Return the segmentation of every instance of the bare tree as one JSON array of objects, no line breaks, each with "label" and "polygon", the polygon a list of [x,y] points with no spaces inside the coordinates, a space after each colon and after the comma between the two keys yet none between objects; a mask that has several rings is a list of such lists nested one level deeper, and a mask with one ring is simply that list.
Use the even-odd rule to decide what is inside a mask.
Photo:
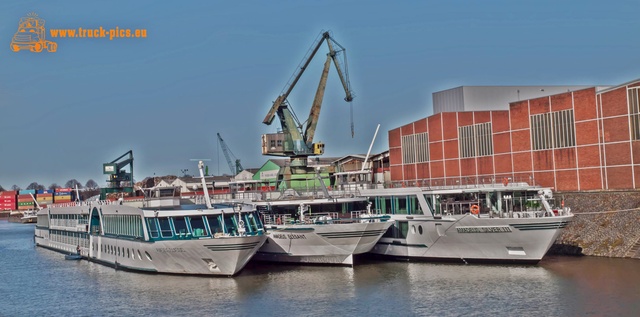
[{"label": "bare tree", "polygon": [[71,179],[65,183],[65,187],[68,188],[75,188],[76,184],[79,189],[83,188],[82,184],[75,179]]},{"label": "bare tree", "polygon": [[60,188],[60,186],[55,183],[52,183],[48,188],[48,189],[53,190],[58,189],[56,188]]},{"label": "bare tree", "polygon": [[92,179],[90,179],[86,182],[85,187],[85,188],[90,189],[94,189],[99,188],[98,184]]},{"label": "bare tree", "polygon": [[29,184],[26,189],[29,190],[37,190],[40,185],[37,182],[33,182]]},{"label": "bare tree", "polygon": [[11,188],[13,191],[18,191],[22,189],[18,186],[14,184]]},{"label": "bare tree", "polygon": [[2,191],[6,191],[5,190],[0,184],[0,192]]}]

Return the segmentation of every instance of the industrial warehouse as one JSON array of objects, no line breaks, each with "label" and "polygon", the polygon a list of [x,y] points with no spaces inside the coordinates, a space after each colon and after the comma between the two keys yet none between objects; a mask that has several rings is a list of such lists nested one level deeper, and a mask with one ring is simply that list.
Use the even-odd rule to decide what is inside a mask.
[{"label": "industrial warehouse", "polygon": [[389,131],[390,177],[397,186],[411,186],[473,184],[520,181],[551,187],[559,191],[635,190],[640,182],[640,144],[634,141],[640,140],[640,113],[638,93],[640,89],[640,79],[616,86],[461,87],[432,94],[435,114]]}]

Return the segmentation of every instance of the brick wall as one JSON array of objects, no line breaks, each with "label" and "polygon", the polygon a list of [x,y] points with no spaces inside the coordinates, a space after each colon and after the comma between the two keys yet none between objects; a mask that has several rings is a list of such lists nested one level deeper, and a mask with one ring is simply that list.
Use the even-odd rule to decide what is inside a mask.
[{"label": "brick wall", "polygon": [[[640,81],[599,92],[591,88],[511,103],[508,111],[449,112],[434,115],[389,131],[391,181],[404,181],[408,182],[426,179],[443,183],[453,184],[464,178],[499,178],[508,177],[519,180],[531,178],[536,184],[564,191],[587,190],[616,190],[637,188],[640,183],[640,141],[631,141],[627,88],[640,86]],[[575,133],[575,146],[554,149],[532,150],[530,119],[531,115],[547,113],[564,110],[573,110]],[[480,157],[460,158],[459,127],[489,122],[492,126],[493,155]],[[429,132],[429,161],[407,164],[402,162],[402,136],[424,132]]]}]

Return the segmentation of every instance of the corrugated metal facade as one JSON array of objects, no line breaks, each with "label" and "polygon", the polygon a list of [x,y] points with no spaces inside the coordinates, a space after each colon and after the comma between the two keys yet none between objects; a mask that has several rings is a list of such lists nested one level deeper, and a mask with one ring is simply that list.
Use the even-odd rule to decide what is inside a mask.
[{"label": "corrugated metal facade", "polygon": [[509,103],[529,99],[552,95],[570,91],[574,91],[592,87],[593,86],[463,86],[434,93],[432,94],[434,114],[445,112],[472,111],[501,110],[509,110]]}]

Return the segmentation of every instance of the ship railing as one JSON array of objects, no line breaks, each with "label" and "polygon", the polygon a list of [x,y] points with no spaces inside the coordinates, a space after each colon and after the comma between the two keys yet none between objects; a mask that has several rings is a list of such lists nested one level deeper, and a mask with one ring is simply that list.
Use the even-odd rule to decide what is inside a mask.
[{"label": "ship railing", "polygon": [[97,201],[86,201],[72,202],[60,203],[56,203],[49,205],[53,208],[69,207],[84,206],[108,205],[117,205],[121,204],[121,201],[99,200]]},{"label": "ship railing", "polygon": [[386,215],[379,213],[369,213],[365,210],[353,211],[349,214],[349,217],[341,217],[341,213],[336,212],[318,213],[307,214],[304,218],[304,222],[300,222],[299,219],[288,214],[269,214],[263,213],[263,221],[265,226],[296,224],[342,224],[364,222],[373,222],[386,221],[389,217]]},{"label": "ship railing", "polygon": [[294,218],[287,214],[270,214],[264,213],[262,214],[263,218],[263,221],[264,225],[280,225],[285,224],[296,223],[295,222]]},{"label": "ship railing", "polygon": [[457,189],[487,188],[504,187],[521,187],[536,186],[536,180],[530,175],[511,175],[509,176],[477,177],[454,177],[434,179],[422,179],[402,181],[394,181],[389,183],[385,183],[385,187],[397,188],[408,187],[418,187],[430,190]]}]

